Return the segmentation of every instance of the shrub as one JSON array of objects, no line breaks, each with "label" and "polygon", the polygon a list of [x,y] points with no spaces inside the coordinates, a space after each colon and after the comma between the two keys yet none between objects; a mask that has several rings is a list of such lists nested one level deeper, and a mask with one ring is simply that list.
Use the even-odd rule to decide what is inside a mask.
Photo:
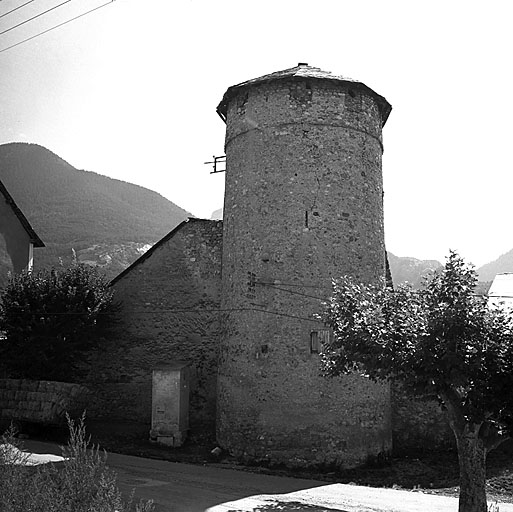
[{"label": "shrub", "polygon": [[91,446],[86,436],[83,418],[76,423],[68,417],[70,436],[62,468],[58,468],[51,463],[31,467],[26,465],[26,454],[17,449],[16,442],[12,431],[6,432],[0,445],[0,512],[152,512],[154,508],[152,502],[144,502],[134,503],[132,497],[124,501],[116,483],[116,474],[106,466],[105,456],[97,447]]},{"label": "shrub", "polygon": [[0,340],[0,358],[8,375],[13,378],[27,378],[38,380],[72,381],[76,371],[74,366],[82,353],[98,343],[100,339],[106,335],[115,318],[118,308],[113,299],[113,292],[104,276],[95,268],[76,263],[69,267],[42,271],[35,273],[25,273],[11,276],[7,285],[0,295],[0,331],[4,331],[5,338]]}]

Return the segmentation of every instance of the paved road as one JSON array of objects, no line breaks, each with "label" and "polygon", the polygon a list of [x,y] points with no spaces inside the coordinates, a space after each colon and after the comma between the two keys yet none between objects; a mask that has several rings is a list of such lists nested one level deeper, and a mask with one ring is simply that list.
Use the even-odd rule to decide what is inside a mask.
[{"label": "paved road", "polygon": [[160,461],[110,454],[108,458],[108,465],[117,472],[122,490],[136,487],[136,495],[146,499],[152,499],[167,512],[201,512],[220,504],[259,494],[281,494],[325,485],[321,482],[263,475],[209,466],[201,466]]},{"label": "paved road", "polygon": [[[154,500],[158,511],[175,512],[201,512],[220,504],[259,494],[283,494],[324,485],[324,482],[263,475],[210,466],[202,466],[169,462],[108,453],[107,465],[117,472],[119,488],[128,494],[134,488],[137,497]],[[33,441],[25,441],[24,446],[27,451],[38,453],[61,454],[58,445]]]},{"label": "paved road", "polygon": [[[108,454],[107,464],[118,473],[118,482],[122,491],[127,493],[134,489],[137,497],[154,500],[158,511],[175,512],[279,512],[329,512],[333,511],[356,512],[457,512],[457,499],[399,490],[384,489],[338,484],[327,485],[321,481],[288,478],[244,472],[212,466],[201,466],[175,463],[114,454]],[[53,444],[28,441],[24,444],[26,449],[35,453],[61,454],[59,447]],[[513,512],[513,505],[500,504],[500,512]]]}]

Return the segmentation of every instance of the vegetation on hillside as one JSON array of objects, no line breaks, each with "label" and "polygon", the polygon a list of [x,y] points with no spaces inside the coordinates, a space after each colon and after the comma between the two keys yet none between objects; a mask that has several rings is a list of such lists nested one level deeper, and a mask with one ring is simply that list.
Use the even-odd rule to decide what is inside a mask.
[{"label": "vegetation on hillside", "polygon": [[[399,257],[389,252],[387,252],[392,278],[395,287],[407,283],[415,289],[421,288],[425,280],[435,271],[441,268],[442,264],[436,260],[422,260],[411,257]],[[495,275],[495,272],[489,281],[480,281],[476,284],[475,293],[479,295],[487,295]],[[513,264],[513,250],[512,252],[512,266]],[[477,270],[479,276],[480,269]]]},{"label": "vegetation on hillside", "polygon": [[481,281],[492,281],[496,275],[496,274],[500,273],[513,272],[513,248],[512,250],[502,255],[495,260],[484,265],[477,269],[477,272]]},{"label": "vegetation on hillside", "polygon": [[487,454],[510,436],[513,426],[513,317],[503,309],[490,309],[484,299],[475,295],[477,280],[476,271],[452,251],[442,271],[433,274],[420,291],[405,286],[392,290],[384,286],[366,286],[345,278],[335,284],[333,297],[326,308],[325,321],[333,328],[334,336],[324,348],[323,369],[327,375],[334,376],[357,370],[375,380],[385,379],[400,382],[403,387],[413,392],[436,393],[445,410],[456,440],[460,470],[460,512],[487,512],[485,471]]},{"label": "vegetation on hillside", "polygon": [[[67,261],[72,259],[72,247],[76,252],[100,244],[111,244],[115,246],[132,243],[153,244],[165,235],[190,214],[155,192],[136,185],[113,179],[94,173],[76,169],[46,148],[34,144],[12,143],[0,145],[0,178],[37,233],[45,243],[47,247],[35,251],[35,268],[49,268],[58,264],[60,259]],[[6,269],[0,266],[0,273],[6,274]]]},{"label": "vegetation on hillside", "polygon": [[389,252],[387,252],[390,269],[394,285],[402,284],[407,282],[415,288],[419,288],[423,281],[423,279],[442,266],[441,263],[435,260],[421,260],[411,257],[399,257]]}]

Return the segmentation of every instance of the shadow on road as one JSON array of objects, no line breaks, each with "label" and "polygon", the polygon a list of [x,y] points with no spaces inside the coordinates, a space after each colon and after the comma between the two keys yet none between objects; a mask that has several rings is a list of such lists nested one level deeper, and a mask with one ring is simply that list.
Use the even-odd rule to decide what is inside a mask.
[{"label": "shadow on road", "polygon": [[[322,512],[345,512],[340,509],[334,509],[312,504],[307,504],[300,502],[285,502],[281,503],[274,503],[267,505],[259,506],[256,508],[254,508],[254,512],[299,512],[303,511]],[[240,512],[237,510],[233,509],[231,510],[227,510],[227,512]]]}]

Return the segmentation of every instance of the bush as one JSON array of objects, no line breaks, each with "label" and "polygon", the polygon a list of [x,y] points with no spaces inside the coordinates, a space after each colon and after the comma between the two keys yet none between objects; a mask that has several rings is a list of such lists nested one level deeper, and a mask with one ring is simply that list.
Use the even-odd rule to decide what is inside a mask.
[{"label": "bush", "polygon": [[4,435],[0,449],[0,512],[152,512],[154,508],[152,502],[141,502],[134,504],[132,498],[124,500],[117,486],[115,473],[106,467],[104,454],[96,447],[91,447],[85,433],[84,417],[76,423],[68,418],[68,424],[70,432],[70,438],[62,468],[57,468],[52,463],[31,467],[26,465],[26,454],[17,449],[15,440],[12,430]]},{"label": "bush", "polygon": [[81,264],[74,264],[68,268],[45,270],[35,273],[25,273],[11,276],[7,285],[0,295],[0,332],[4,331],[5,338],[0,340],[0,359],[8,376],[12,378],[29,378],[35,380],[73,381],[75,374],[75,364],[83,352],[97,344],[108,332],[114,321],[118,308],[113,299],[113,292],[106,279],[97,269]]}]

